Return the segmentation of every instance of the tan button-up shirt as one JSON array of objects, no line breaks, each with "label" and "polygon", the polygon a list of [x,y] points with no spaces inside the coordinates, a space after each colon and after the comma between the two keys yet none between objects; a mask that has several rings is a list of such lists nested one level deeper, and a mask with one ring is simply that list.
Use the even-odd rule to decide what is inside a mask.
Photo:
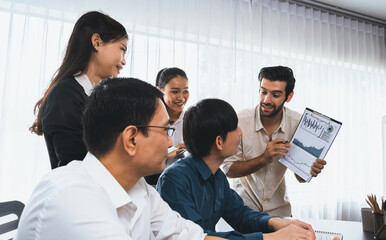
[{"label": "tan button-up shirt", "polygon": [[[280,156],[271,163],[266,165],[257,171],[245,177],[229,179],[231,187],[242,197],[246,205],[258,211],[264,211],[273,216],[291,216],[291,207],[286,193],[285,174],[287,168],[278,161]],[[238,126],[242,131],[242,135],[238,153],[226,159],[221,167],[226,174],[234,161],[250,160],[263,154],[267,144],[270,140],[268,135],[261,122],[260,117],[259,104],[256,108],[243,110],[238,114],[239,122]],[[285,107],[284,106],[282,122],[272,136],[272,140],[279,138],[287,140],[291,139],[301,118],[300,114]]]}]

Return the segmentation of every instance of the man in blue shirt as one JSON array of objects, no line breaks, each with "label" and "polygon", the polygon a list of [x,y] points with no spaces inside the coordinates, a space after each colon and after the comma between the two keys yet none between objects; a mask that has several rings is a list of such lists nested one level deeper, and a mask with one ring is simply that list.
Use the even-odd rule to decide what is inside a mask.
[{"label": "man in blue shirt", "polygon": [[[309,224],[297,220],[274,218],[263,212],[258,212],[246,206],[238,194],[230,188],[225,175],[219,168],[225,158],[231,156],[237,152],[241,134],[241,130],[237,127],[238,121],[237,115],[231,105],[219,99],[205,99],[189,109],[185,114],[183,129],[184,142],[191,155],[176,162],[164,171],[160,177],[157,185],[157,189],[161,196],[169,205],[172,209],[178,212],[184,217],[200,225],[208,235],[225,237],[231,239],[274,239],[278,240],[315,239],[314,232]],[[215,226],[221,217],[237,231],[225,232],[215,232]]]}]

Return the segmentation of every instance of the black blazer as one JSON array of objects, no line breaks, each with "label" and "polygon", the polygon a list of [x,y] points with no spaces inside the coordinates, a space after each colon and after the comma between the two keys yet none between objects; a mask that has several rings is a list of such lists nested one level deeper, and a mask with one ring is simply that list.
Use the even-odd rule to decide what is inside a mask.
[{"label": "black blazer", "polygon": [[52,169],[57,167],[66,165],[73,160],[83,160],[87,152],[87,148],[83,142],[83,133],[81,121],[82,113],[88,98],[82,86],[77,82],[75,78],[71,76],[61,80],[50,92],[43,107],[42,118],[42,126],[46,144],[48,151]]}]

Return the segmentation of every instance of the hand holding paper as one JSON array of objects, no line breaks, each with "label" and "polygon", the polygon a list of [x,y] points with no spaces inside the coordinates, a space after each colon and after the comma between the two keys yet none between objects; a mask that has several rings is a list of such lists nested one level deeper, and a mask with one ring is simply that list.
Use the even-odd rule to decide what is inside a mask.
[{"label": "hand holding paper", "polygon": [[288,151],[289,151],[291,144],[287,141],[283,139],[276,139],[269,142],[268,143],[266,147],[265,151],[263,155],[263,159],[265,160],[265,164],[271,163],[273,160],[278,158],[279,157],[285,156]]},{"label": "hand holding paper", "polygon": [[310,172],[313,177],[317,177],[318,174],[321,173],[322,169],[323,169],[327,162],[325,160],[321,159],[316,159],[316,160],[313,165],[312,164],[311,170]]}]

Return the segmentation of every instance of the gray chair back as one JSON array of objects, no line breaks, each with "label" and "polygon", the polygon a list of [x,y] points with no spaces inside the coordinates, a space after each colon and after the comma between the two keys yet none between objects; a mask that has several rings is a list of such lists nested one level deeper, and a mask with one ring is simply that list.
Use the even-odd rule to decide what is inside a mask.
[{"label": "gray chair back", "polygon": [[12,214],[16,214],[17,218],[18,219],[7,222],[6,222],[0,225],[0,235],[3,234],[10,232],[17,229],[20,217],[22,212],[24,208],[24,204],[22,202],[18,201],[9,201],[7,202],[1,202],[0,205],[0,218],[2,218],[6,216]]}]

